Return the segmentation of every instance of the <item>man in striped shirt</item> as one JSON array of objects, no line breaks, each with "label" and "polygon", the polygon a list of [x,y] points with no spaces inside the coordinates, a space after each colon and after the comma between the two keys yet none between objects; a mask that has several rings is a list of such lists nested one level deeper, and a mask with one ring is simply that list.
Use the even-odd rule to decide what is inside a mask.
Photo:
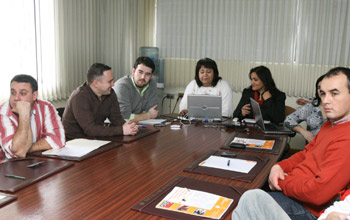
[{"label": "man in striped shirt", "polygon": [[10,100],[0,105],[0,163],[12,158],[21,157],[26,157],[26,154],[30,152],[45,150],[53,148],[55,149],[63,147],[65,144],[65,137],[62,123],[53,105],[46,101],[38,100],[38,87],[37,82],[32,76],[21,74],[23,75],[17,75],[12,79],[10,85],[11,89]]}]

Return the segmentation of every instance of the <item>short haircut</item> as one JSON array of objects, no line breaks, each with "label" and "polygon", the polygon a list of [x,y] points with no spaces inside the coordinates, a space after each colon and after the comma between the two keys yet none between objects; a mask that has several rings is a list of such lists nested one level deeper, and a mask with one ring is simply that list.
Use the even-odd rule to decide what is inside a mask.
[{"label": "short haircut", "polygon": [[97,78],[102,76],[104,71],[112,70],[110,69],[112,68],[104,64],[100,63],[94,63],[89,69],[87,73],[87,80],[88,84],[90,84]]},{"label": "short haircut", "polygon": [[324,76],[324,78],[330,78],[330,77],[338,75],[342,73],[347,77],[347,86],[350,94],[350,69],[345,67],[336,67],[334,68],[333,68],[327,72]]},{"label": "short haircut", "polygon": [[25,83],[29,83],[31,86],[33,92],[38,91],[38,85],[36,79],[29,75],[24,74],[21,74],[14,76],[11,81],[10,84],[13,82]]},{"label": "short haircut", "polygon": [[201,87],[203,85],[199,78],[199,71],[202,66],[203,66],[206,68],[213,69],[214,75],[212,83],[212,86],[215,87],[220,79],[222,79],[223,78],[219,77],[219,73],[216,62],[213,60],[209,58],[203,58],[205,59],[200,59],[197,63],[195,71],[195,79],[198,86],[199,87]]},{"label": "short haircut", "polygon": [[155,65],[151,58],[144,56],[140,56],[142,57],[138,57],[135,62],[133,68],[136,69],[138,65],[142,64],[152,69],[152,73],[153,73],[155,69]]}]

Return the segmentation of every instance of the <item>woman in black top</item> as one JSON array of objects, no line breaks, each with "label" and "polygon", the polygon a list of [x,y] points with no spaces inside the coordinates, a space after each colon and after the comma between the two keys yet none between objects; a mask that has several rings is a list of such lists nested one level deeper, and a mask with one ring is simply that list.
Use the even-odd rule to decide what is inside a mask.
[{"label": "woman in black top", "polygon": [[263,66],[259,66],[250,70],[249,77],[251,81],[251,86],[243,90],[242,96],[240,101],[238,105],[233,114],[233,117],[236,117],[240,119],[249,118],[253,118],[253,113],[250,106],[250,98],[254,99],[259,103],[261,110],[264,121],[265,119],[274,123],[281,123],[284,121],[285,113],[285,101],[286,97],[284,93],[278,90],[273,79],[270,71],[267,67]]}]

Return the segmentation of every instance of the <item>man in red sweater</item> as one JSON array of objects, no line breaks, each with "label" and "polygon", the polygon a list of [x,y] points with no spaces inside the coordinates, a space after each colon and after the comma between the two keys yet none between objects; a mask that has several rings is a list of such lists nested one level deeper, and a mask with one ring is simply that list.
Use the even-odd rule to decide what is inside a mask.
[{"label": "man in red sweater", "polygon": [[321,82],[319,92],[326,115],[329,120],[323,125],[320,131],[311,143],[306,146],[304,150],[296,154],[291,157],[276,164],[272,168],[269,177],[269,183],[270,189],[275,191],[269,193],[288,215],[292,219],[315,219],[321,214],[320,212],[330,205],[350,184],[350,172],[349,174],[350,161],[350,69],[346,68],[338,67],[329,71]]}]

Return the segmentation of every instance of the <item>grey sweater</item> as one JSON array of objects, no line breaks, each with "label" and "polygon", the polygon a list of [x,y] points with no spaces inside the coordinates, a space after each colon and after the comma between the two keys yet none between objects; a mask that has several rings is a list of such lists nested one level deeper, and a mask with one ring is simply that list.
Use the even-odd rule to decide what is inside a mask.
[{"label": "grey sweater", "polygon": [[152,107],[158,103],[157,92],[156,82],[153,78],[149,81],[148,88],[144,90],[140,93],[133,83],[132,79],[132,75],[127,75],[117,80],[113,88],[117,95],[118,101],[119,101],[120,109],[122,116],[125,120],[130,120],[134,118],[134,114],[138,114],[146,112]]}]

